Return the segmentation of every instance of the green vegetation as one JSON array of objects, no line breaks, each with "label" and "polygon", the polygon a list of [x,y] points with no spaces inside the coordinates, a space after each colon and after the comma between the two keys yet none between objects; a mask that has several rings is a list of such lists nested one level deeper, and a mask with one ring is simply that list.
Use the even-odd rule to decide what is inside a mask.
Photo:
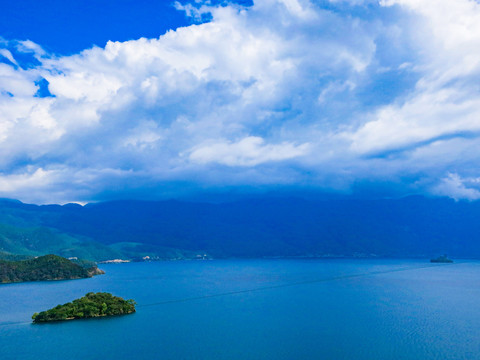
[{"label": "green vegetation", "polygon": [[7,210],[1,208],[2,204],[0,200],[0,260],[18,261],[48,254],[55,254],[67,258],[75,257],[79,259],[87,259],[91,261],[102,261],[114,259],[127,259],[140,260],[147,255],[154,260],[167,260],[194,259],[198,252],[154,245],[129,242],[121,242],[107,245],[94,241],[89,237],[81,235],[64,233],[57,229],[43,226],[36,226],[37,220],[32,217],[32,223],[28,226],[14,218],[10,217],[11,224],[2,223],[2,212]]},{"label": "green vegetation", "polygon": [[135,312],[135,300],[125,300],[122,298],[114,296],[109,293],[88,293],[83,297],[63,305],[59,305],[52,309],[38,313],[35,313],[32,317],[34,323],[69,320],[77,319],[119,315],[129,314]]},{"label": "green vegetation", "polygon": [[63,233],[56,229],[42,226],[31,227],[34,223],[33,220],[29,227],[21,227],[3,223],[0,222],[0,258],[13,260],[7,256],[22,255],[25,257],[30,257],[39,256],[47,254],[56,254],[66,258],[75,257],[97,261],[109,259],[120,258],[122,255],[108,246],[79,235],[70,235]]},{"label": "green vegetation", "polygon": [[0,252],[0,260],[16,261],[25,260],[33,258],[33,256],[25,255],[13,254],[1,251]]},{"label": "green vegetation", "polygon": [[0,283],[22,282],[29,281],[61,280],[87,278],[103,272],[94,265],[88,268],[83,267],[74,263],[69,260],[56,255],[46,255],[37,258],[19,261],[10,261],[0,260]]}]

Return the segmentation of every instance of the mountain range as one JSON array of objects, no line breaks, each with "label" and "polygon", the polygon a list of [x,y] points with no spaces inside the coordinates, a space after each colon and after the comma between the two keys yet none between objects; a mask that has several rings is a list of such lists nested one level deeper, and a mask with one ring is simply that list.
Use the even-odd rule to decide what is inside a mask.
[{"label": "mountain range", "polygon": [[94,203],[83,206],[77,204],[55,205],[34,205],[6,199],[0,200],[0,257],[11,257],[15,255],[35,256],[52,253],[67,257],[76,257],[99,261],[118,258],[131,259],[147,257],[154,259],[179,259],[205,257],[279,257],[298,256],[317,257],[353,256],[406,257],[429,257],[445,253],[455,257],[480,258],[480,202],[455,201],[447,198],[430,198],[419,196],[411,196],[399,199],[381,199],[371,200],[347,198],[329,199],[310,199],[290,197],[261,197],[222,203],[192,202],[171,200],[165,201],[145,201],[131,200]]}]

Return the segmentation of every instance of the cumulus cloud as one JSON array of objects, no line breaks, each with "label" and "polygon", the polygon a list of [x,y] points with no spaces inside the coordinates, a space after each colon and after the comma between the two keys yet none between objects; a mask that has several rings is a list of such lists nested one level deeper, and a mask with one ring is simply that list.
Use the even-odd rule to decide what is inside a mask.
[{"label": "cumulus cloud", "polygon": [[[153,196],[161,196],[164,184],[170,182],[206,182],[209,186],[248,185],[252,183],[298,182],[326,188],[341,182],[343,188],[362,180],[402,182],[406,189],[428,183],[420,190],[461,197],[460,186],[444,185],[453,165],[458,176],[474,178],[470,165],[477,160],[477,137],[480,132],[478,81],[480,58],[480,5],[473,1],[385,0],[378,4],[368,1],[332,1],[326,8],[307,0],[258,0],[250,7],[228,4],[217,6],[202,1],[175,3],[177,9],[194,18],[194,24],[168,32],[158,38],[106,43],[105,48],[94,47],[70,56],[51,55],[32,41],[1,40],[0,64],[0,195],[44,202],[93,200],[116,184],[117,193],[141,186],[149,187]],[[40,82],[43,78],[51,97],[39,96]],[[33,57],[27,67],[22,62],[26,53]],[[464,197],[473,198],[466,188]]]},{"label": "cumulus cloud", "polygon": [[19,190],[28,189],[35,189],[39,187],[41,188],[50,183],[51,183],[51,178],[53,174],[51,171],[45,171],[41,168],[38,168],[32,171],[26,173],[18,174],[11,174],[0,176],[0,192],[14,192]]},{"label": "cumulus cloud", "polygon": [[202,163],[216,162],[222,164],[230,166],[254,166],[266,162],[279,161],[294,158],[303,155],[307,152],[308,144],[304,144],[297,146],[290,143],[275,144],[265,145],[263,138],[250,136],[243,139],[235,143],[223,142],[215,142],[205,145],[201,145],[190,153],[189,157],[192,161]]},{"label": "cumulus cloud", "polygon": [[459,175],[454,173],[450,173],[447,177],[443,178],[440,183],[433,188],[433,193],[444,196],[448,196],[458,201],[461,199],[476,200],[480,199],[480,191],[478,190],[480,183],[480,178],[470,178],[462,179]]}]

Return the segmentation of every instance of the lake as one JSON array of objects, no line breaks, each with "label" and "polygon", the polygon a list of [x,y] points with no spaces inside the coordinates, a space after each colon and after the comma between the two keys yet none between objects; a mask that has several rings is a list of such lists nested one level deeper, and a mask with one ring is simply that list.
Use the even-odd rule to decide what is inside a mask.
[{"label": "lake", "polygon": [[[226,260],[107,264],[100,266],[107,274],[89,279],[0,285],[0,359],[176,359],[382,359],[456,359],[480,359],[480,262],[459,262],[452,264],[434,264],[417,260],[288,260]],[[33,313],[79,298],[87,293],[105,291],[137,302],[137,313],[127,316],[33,325],[30,318]]]}]

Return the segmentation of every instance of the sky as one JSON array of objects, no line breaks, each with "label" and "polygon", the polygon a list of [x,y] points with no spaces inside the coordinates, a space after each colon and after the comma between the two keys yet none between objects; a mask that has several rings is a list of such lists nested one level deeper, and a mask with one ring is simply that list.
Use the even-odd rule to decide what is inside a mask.
[{"label": "sky", "polygon": [[201,194],[291,192],[312,192],[373,197],[391,197],[418,194],[472,201],[480,198],[480,2],[473,0],[279,0],[230,1],[30,0],[19,2],[0,0],[0,196],[35,203],[85,202],[129,198],[192,198]]}]

